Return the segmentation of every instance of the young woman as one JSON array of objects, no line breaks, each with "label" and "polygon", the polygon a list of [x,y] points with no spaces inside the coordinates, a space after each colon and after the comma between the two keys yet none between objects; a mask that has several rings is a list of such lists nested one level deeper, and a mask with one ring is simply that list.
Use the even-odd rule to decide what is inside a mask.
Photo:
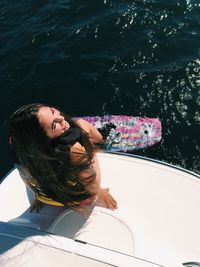
[{"label": "young woman", "polygon": [[80,211],[83,204],[91,205],[97,197],[104,202],[106,207],[113,209],[117,209],[117,203],[110,193],[108,188],[101,188],[100,183],[100,172],[98,160],[96,156],[96,149],[95,144],[103,142],[103,138],[99,131],[88,122],[82,119],[73,120],[55,108],[44,104],[35,103],[24,106],[17,110],[11,117],[10,127],[11,143],[13,153],[14,161],[25,183],[35,194],[36,200],[32,208],[38,208],[41,203],[60,206],[63,205],[75,210]]}]

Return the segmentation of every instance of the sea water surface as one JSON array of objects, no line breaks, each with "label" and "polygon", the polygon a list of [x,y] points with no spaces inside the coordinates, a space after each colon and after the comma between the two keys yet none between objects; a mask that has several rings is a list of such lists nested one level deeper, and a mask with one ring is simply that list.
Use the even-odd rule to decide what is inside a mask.
[{"label": "sea water surface", "polygon": [[36,102],[43,102],[58,106],[67,113],[73,115],[85,115],[124,114],[136,116],[158,117],[162,121],[163,133],[162,141],[156,145],[143,150],[133,151],[133,153],[174,164],[200,174],[200,4],[199,0],[138,0],[134,1],[112,0],[45,0],[37,1],[29,0],[23,1],[1,0],[0,5],[0,146],[0,178],[13,167],[8,142],[8,127],[9,117],[14,110],[24,104]]}]

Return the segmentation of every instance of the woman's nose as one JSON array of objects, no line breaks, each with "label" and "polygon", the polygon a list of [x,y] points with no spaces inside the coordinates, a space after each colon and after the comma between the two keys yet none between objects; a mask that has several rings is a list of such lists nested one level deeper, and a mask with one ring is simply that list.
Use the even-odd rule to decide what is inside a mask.
[{"label": "woman's nose", "polygon": [[64,117],[61,115],[57,115],[57,119],[56,117],[57,121],[61,122],[64,121]]}]

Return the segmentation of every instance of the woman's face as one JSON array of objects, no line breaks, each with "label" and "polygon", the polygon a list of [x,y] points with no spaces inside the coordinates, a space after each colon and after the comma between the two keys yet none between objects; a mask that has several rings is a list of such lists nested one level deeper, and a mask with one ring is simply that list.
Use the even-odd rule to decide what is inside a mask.
[{"label": "woman's face", "polygon": [[70,125],[60,113],[60,111],[54,108],[48,107],[49,106],[44,106],[40,108],[37,114],[41,127],[44,129],[47,134],[47,136],[53,139],[58,137],[65,131],[70,128]]}]

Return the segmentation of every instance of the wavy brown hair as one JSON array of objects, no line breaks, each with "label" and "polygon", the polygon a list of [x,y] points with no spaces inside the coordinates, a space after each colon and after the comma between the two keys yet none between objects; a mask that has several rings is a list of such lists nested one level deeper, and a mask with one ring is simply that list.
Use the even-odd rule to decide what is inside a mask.
[{"label": "wavy brown hair", "polygon": [[10,119],[10,134],[12,142],[13,159],[23,178],[36,195],[41,194],[61,203],[66,206],[75,210],[79,210],[79,203],[83,200],[87,199],[93,195],[85,190],[80,178],[82,170],[88,172],[87,184],[92,183],[96,175],[96,173],[92,167],[92,163],[94,152],[94,147],[89,138],[88,134],[76,124],[74,120],[62,113],[62,114],[68,122],[70,126],[70,130],[76,130],[76,135],[78,131],[77,140],[84,148],[86,152],[77,152],[79,155],[79,161],[73,162],[71,160],[71,153],[70,149],[73,144],[69,143],[61,142],[61,136],[53,140],[49,138],[44,130],[40,125],[37,115],[40,108],[44,106],[50,106],[45,104],[35,103],[21,107],[13,113]]}]

